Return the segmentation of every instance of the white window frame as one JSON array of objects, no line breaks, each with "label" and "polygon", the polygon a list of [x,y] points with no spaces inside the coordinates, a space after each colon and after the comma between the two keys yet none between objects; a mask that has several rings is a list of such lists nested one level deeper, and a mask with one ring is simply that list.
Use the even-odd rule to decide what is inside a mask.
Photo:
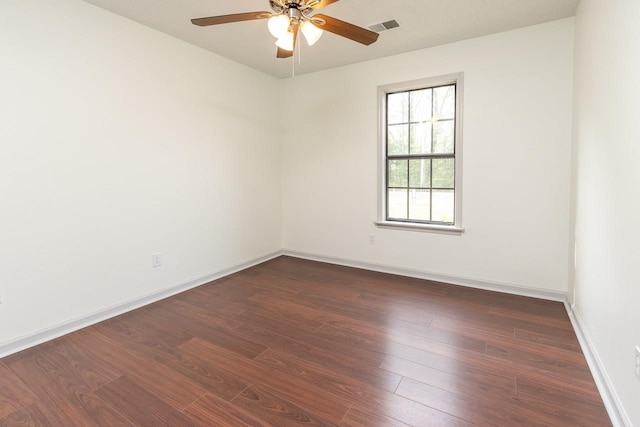
[{"label": "white window frame", "polygon": [[[464,230],[462,223],[462,145],[463,101],[464,85],[463,72],[434,77],[385,85],[378,87],[378,110],[379,118],[378,141],[378,214],[374,225],[384,228],[421,231],[450,234],[461,234]],[[456,83],[456,95],[455,106],[456,110],[455,127],[455,197],[454,225],[431,224],[420,222],[400,221],[388,220],[386,209],[387,202],[386,149],[387,121],[386,106],[387,94],[395,92],[414,90],[444,85]]]}]

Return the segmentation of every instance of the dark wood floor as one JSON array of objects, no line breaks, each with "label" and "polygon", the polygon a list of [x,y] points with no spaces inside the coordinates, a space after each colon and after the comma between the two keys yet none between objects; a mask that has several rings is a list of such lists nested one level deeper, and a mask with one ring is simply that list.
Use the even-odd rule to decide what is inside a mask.
[{"label": "dark wood floor", "polygon": [[532,425],[607,426],[610,422],[562,304],[435,283],[285,257],[280,258],[0,360],[0,426],[30,425],[63,426],[117,425],[164,426],[212,425],[243,426],[337,425],[342,426],[499,426]]}]

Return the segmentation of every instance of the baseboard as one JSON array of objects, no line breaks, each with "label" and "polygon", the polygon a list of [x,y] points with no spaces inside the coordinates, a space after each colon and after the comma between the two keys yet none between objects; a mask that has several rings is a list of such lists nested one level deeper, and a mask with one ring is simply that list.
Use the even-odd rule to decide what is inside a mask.
[{"label": "baseboard", "polygon": [[567,302],[566,305],[568,314],[587,362],[610,418],[614,427],[632,427],[631,422],[625,411],[623,406],[612,384],[601,360],[585,327],[578,310]]},{"label": "baseboard", "polygon": [[469,278],[406,268],[381,264],[358,261],[350,259],[340,258],[313,254],[295,251],[284,250],[283,255],[304,259],[351,267],[380,272],[434,281],[456,285],[499,292],[560,302],[564,302],[567,298],[566,292],[538,289],[504,283]]},{"label": "baseboard", "polygon": [[136,298],[115,305],[41,330],[7,342],[0,343],[0,358],[7,356],[89,326],[147,305],[229,275],[277,257],[282,255],[282,251],[278,251],[230,267],[217,272],[200,277]]}]

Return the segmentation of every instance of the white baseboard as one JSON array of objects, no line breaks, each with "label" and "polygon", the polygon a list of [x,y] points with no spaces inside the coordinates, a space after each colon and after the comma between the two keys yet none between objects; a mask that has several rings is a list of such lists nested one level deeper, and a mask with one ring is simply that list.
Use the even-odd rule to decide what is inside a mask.
[{"label": "white baseboard", "polygon": [[380,272],[446,283],[456,285],[499,292],[560,302],[564,302],[567,298],[566,292],[532,288],[504,283],[476,279],[430,272],[374,263],[365,262],[348,259],[318,255],[294,251],[284,250],[283,255],[333,264]]},{"label": "white baseboard", "polygon": [[567,301],[566,306],[568,314],[576,334],[582,350],[608,413],[614,427],[632,427],[631,422],[611,382],[604,366],[587,331],[584,326],[584,323],[576,307],[570,305]]},{"label": "white baseboard", "polygon": [[115,305],[41,330],[7,342],[0,343],[0,358],[7,356],[78,330],[141,307],[213,281],[282,255],[282,251],[277,251],[270,254],[244,262],[234,266],[157,291],[150,294],[120,303]]}]

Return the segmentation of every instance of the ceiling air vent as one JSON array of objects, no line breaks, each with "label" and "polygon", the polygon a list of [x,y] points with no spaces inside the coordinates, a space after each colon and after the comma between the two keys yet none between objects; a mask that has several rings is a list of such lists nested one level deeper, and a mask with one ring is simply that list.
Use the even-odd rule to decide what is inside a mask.
[{"label": "ceiling air vent", "polygon": [[368,27],[370,30],[379,33],[383,31],[388,30],[399,27],[399,23],[395,20],[391,20],[381,23],[372,25]]}]

